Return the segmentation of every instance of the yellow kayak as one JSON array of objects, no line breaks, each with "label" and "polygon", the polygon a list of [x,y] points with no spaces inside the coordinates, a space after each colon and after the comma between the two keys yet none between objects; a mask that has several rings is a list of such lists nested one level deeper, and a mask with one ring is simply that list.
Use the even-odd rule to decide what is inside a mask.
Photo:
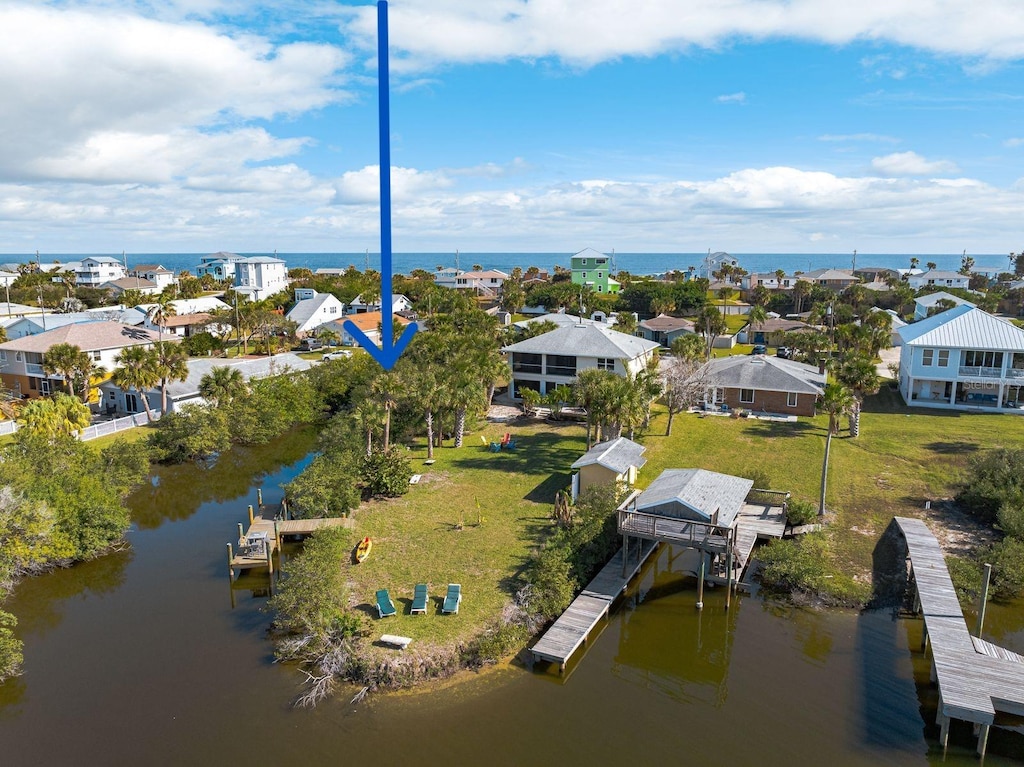
[{"label": "yellow kayak", "polygon": [[372,542],[369,537],[365,537],[358,545],[356,549],[356,563],[362,563],[368,556],[372,547]]}]

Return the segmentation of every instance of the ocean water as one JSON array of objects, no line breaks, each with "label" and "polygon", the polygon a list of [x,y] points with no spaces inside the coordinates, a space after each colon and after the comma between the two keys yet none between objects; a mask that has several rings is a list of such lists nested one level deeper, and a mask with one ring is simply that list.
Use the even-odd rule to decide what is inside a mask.
[{"label": "ocean water", "polygon": [[[438,266],[471,269],[476,263],[487,269],[493,268],[508,272],[518,265],[525,271],[530,265],[549,270],[556,266],[569,267],[572,253],[553,253],[492,252],[487,253],[394,253],[392,272],[407,274],[416,269],[435,270]],[[816,254],[750,253],[731,255],[749,272],[773,272],[781,268],[788,274],[820,268],[852,268],[853,254],[820,253]],[[685,270],[691,266],[699,268],[705,253],[614,253],[614,271],[627,271],[634,274],[659,274],[671,270]],[[277,257],[284,259],[290,268],[344,268],[351,265],[359,269],[371,268],[380,271],[380,255],[372,253],[278,253]],[[861,254],[856,255],[856,267],[909,268],[911,258],[917,258],[922,269],[932,261],[941,269],[958,270],[961,264],[961,254]],[[157,263],[175,272],[186,270],[194,272],[203,253],[148,253],[126,255],[128,266]],[[973,254],[976,269],[1010,271],[1007,255]],[[79,260],[84,254],[40,254],[42,262]],[[35,254],[2,256],[2,261],[23,262],[35,259]],[[266,253],[243,253],[239,255],[270,255]],[[122,254],[98,254],[120,258]]]}]

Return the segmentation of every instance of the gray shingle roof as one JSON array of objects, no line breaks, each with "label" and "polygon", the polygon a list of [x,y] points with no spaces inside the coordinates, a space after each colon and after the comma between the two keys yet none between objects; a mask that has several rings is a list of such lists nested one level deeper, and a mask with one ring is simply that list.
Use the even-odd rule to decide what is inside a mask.
[{"label": "gray shingle roof", "polygon": [[577,469],[590,465],[596,464],[620,474],[624,473],[632,466],[640,468],[646,463],[646,459],[642,455],[646,448],[624,437],[596,444],[585,454],[572,464],[571,468]]},{"label": "gray shingle roof", "polygon": [[65,343],[77,346],[83,351],[97,351],[143,344],[153,344],[159,340],[156,332],[111,321],[94,321],[74,323],[38,334],[16,339],[0,344],[0,349],[18,351],[44,353],[55,344]]},{"label": "gray shingle roof", "polygon": [[660,348],[658,343],[622,333],[601,324],[567,326],[505,347],[502,351],[509,352],[621,359],[633,359],[643,354]]},{"label": "gray shingle roof", "polygon": [[670,332],[674,330],[683,329],[691,332],[695,330],[695,325],[693,321],[682,318],[673,317],[663,314],[661,314],[656,317],[640,322],[640,326],[652,331]]},{"label": "gray shingle roof", "polygon": [[901,328],[898,332],[905,345],[1018,351],[1024,351],[1024,331],[1010,322],[987,313],[980,309],[964,304]]},{"label": "gray shingle roof", "polygon": [[822,394],[827,377],[813,366],[787,359],[763,355],[735,355],[712,360],[704,366],[698,375],[703,375],[710,386],[812,394]]},{"label": "gray shingle roof", "polygon": [[636,510],[643,511],[668,504],[681,504],[709,521],[718,510],[718,525],[730,526],[738,514],[753,484],[752,480],[702,469],[671,469],[664,471],[636,500]]}]

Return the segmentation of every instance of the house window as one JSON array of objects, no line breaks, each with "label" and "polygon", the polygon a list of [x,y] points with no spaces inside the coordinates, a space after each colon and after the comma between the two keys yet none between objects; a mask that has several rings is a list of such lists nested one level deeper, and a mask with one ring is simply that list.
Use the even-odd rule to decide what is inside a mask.
[{"label": "house window", "polygon": [[796,407],[797,405],[798,394],[794,392],[788,392],[787,395],[787,407]]},{"label": "house window", "polygon": [[0,362],[5,363],[7,362],[7,354],[5,350],[0,350]]},{"label": "house window", "polygon": [[587,272],[583,272],[582,274],[582,278],[585,279],[587,278]]},{"label": "house window", "polygon": [[529,373],[540,374],[542,371],[542,355],[538,354],[518,353],[513,353],[513,372],[518,373]]},{"label": "house window", "polygon": [[752,404],[754,401],[754,389],[740,389],[740,402],[746,404]]},{"label": "house window", "polygon": [[100,361],[101,359],[101,351],[93,351],[92,354],[92,359],[95,361]]},{"label": "house window", "polygon": [[567,355],[546,355],[546,374],[553,376],[557,376],[576,377],[576,357]]},{"label": "house window", "polygon": [[599,284],[597,287],[598,288],[598,292],[602,292],[603,293],[604,286]]},{"label": "house window", "polygon": [[597,275],[597,279],[602,279],[603,277],[603,273],[599,271]]},{"label": "house window", "polygon": [[943,349],[938,351],[938,367],[947,367],[949,359],[949,350]]},{"label": "house window", "polygon": [[964,352],[964,366],[969,367],[1001,368],[1003,363],[1003,353],[990,351],[976,351],[973,350]]},{"label": "house window", "polygon": [[599,370],[614,371],[615,365],[615,360],[612,358],[597,358],[597,366]]},{"label": "house window", "polygon": [[337,308],[336,306],[333,306],[329,307],[329,314],[333,314],[332,315],[337,313]]},{"label": "house window", "polygon": [[39,390],[42,395],[47,395],[51,394],[51,387],[49,379],[40,379],[39,384]]},{"label": "house window", "polygon": [[33,377],[29,377],[28,382],[29,380],[29,389],[34,391],[38,390],[38,386],[37,381],[39,380]]},{"label": "house window", "polygon": [[23,357],[22,352],[16,352],[16,361],[22,361]]},{"label": "house window", "polygon": [[922,366],[933,366],[934,349],[922,349]]}]

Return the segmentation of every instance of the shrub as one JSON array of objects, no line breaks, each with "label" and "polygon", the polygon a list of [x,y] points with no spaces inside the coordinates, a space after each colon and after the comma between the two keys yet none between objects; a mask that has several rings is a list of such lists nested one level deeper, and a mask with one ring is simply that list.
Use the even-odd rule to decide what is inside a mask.
[{"label": "shrub", "polygon": [[20,674],[23,658],[22,651],[23,647],[22,642],[14,636],[13,630],[17,623],[15,616],[0,610],[0,684],[7,678]]},{"label": "shrub", "polygon": [[1024,541],[1014,538],[1007,538],[989,548],[984,557],[985,561],[991,562],[993,569],[990,587],[990,597],[994,599],[1006,600],[1015,598],[1024,594]]},{"label": "shrub", "polygon": [[527,567],[526,580],[532,586],[528,610],[544,620],[554,618],[568,607],[577,588],[577,583],[572,576],[567,550],[563,547],[550,544],[533,555]]},{"label": "shrub", "polygon": [[480,664],[496,662],[516,652],[526,644],[529,639],[529,632],[524,625],[517,623],[503,625],[484,634],[480,637],[470,646],[465,654],[465,660],[472,664]]},{"label": "shrub", "polygon": [[870,586],[857,582],[833,566],[827,537],[823,532],[809,534],[796,539],[773,540],[761,549],[757,555],[763,566],[760,572],[760,579],[763,586],[770,591],[790,593],[803,592],[816,596],[828,603],[855,606],[863,605],[870,595]]},{"label": "shrub", "polygon": [[352,461],[348,455],[319,455],[291,482],[284,486],[296,518],[331,517],[342,517],[357,506],[360,500],[359,492],[356,487],[357,478],[352,468]]},{"label": "shrub", "polygon": [[1024,450],[1012,450],[1001,448],[988,452],[971,463],[968,478],[963,484],[956,499],[966,510],[988,522],[996,522],[1000,507],[1006,502],[1018,507],[1024,506]]},{"label": "shrub", "polygon": [[191,357],[206,356],[213,350],[221,349],[224,345],[212,333],[204,332],[196,333],[186,338],[181,341],[181,346]]},{"label": "shrub", "polygon": [[814,523],[817,519],[817,507],[812,503],[806,501],[791,499],[787,508],[787,520],[790,525],[795,526],[805,525]]},{"label": "shrub", "polygon": [[999,508],[997,518],[999,526],[1007,535],[1024,540],[1024,504],[1016,500],[1005,500]]},{"label": "shrub", "polygon": [[392,445],[387,451],[375,450],[368,456],[363,458],[360,475],[367,495],[374,496],[398,497],[408,492],[413,471],[409,460],[402,449]]},{"label": "shrub", "polygon": [[963,604],[973,603],[977,599],[981,589],[982,575],[978,562],[967,558],[955,556],[948,556],[945,561],[959,601]]},{"label": "shrub", "polygon": [[175,463],[210,457],[227,449],[231,443],[227,417],[223,409],[193,404],[182,407],[180,411],[170,413],[162,417],[157,424],[157,430],[149,438],[149,443],[157,460]]}]

